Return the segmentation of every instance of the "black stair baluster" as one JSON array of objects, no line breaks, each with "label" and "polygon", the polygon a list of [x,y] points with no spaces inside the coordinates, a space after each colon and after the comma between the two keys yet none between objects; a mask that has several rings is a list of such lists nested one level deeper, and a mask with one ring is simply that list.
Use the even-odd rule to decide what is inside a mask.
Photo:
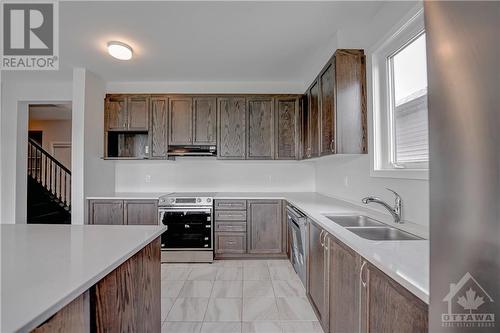
[{"label": "black stair baluster", "polygon": [[62,201],[62,170],[59,166],[59,201]]},{"label": "black stair baluster", "polygon": [[44,187],[47,188],[47,165],[48,161],[47,156],[45,156],[44,173]]}]

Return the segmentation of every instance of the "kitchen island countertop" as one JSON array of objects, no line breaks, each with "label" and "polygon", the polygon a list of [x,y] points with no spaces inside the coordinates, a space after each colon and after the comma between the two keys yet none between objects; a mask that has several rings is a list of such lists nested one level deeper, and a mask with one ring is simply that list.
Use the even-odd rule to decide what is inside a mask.
[{"label": "kitchen island countertop", "polygon": [[1,332],[28,332],[35,328],[92,286],[159,236],[166,228],[158,226],[64,225],[53,225],[5,224],[0,226],[1,240]]}]

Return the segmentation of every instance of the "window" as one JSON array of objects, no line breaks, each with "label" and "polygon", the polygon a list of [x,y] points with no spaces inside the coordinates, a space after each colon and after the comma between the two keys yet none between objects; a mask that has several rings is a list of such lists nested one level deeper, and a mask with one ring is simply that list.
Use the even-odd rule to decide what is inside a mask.
[{"label": "window", "polygon": [[388,58],[389,66],[390,102],[391,136],[391,163],[396,167],[428,168],[428,129],[427,106],[427,74],[426,53],[425,34],[424,32]]},{"label": "window", "polygon": [[394,28],[392,33],[377,45],[372,52],[371,60],[373,125],[372,154],[372,176],[420,179],[428,179],[429,150],[428,143],[427,85],[426,44],[423,17],[423,10],[421,6],[416,8]]}]

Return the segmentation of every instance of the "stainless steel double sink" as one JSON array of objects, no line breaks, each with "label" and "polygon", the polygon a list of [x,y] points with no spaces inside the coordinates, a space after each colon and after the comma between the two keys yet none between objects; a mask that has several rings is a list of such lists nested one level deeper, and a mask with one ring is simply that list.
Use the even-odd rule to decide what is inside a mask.
[{"label": "stainless steel double sink", "polygon": [[371,240],[384,241],[416,240],[422,240],[423,238],[417,236],[401,230],[389,226],[383,223],[363,215],[325,215],[324,216],[353,233],[363,238]]}]

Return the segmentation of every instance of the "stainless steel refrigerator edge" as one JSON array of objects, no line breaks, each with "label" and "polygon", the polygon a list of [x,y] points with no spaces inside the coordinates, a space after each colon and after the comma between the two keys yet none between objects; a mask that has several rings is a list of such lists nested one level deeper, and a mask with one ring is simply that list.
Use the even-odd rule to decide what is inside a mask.
[{"label": "stainless steel refrigerator edge", "polygon": [[[430,140],[430,242],[431,246],[429,332],[498,332],[500,325],[500,102],[500,2],[454,1],[426,1],[425,6],[427,44]],[[495,328],[473,328],[459,327],[460,323],[447,322],[449,312],[470,314],[491,313],[495,315]],[[474,292],[467,295],[469,288]]]}]

